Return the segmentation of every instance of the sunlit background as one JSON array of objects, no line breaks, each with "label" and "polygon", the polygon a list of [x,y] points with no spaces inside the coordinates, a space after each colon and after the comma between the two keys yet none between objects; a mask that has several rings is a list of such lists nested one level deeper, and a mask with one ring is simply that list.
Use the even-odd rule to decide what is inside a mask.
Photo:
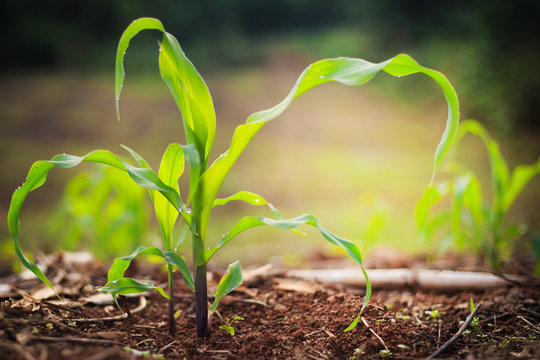
[{"label": "sunlit background", "polygon": [[[169,33],[174,34],[209,86],[217,113],[217,132],[212,159],[227,149],[233,130],[253,112],[273,106],[285,97],[304,68],[314,61],[326,57],[349,56],[379,62],[404,51],[426,66],[442,71],[454,85],[459,97],[462,119],[474,118],[483,123],[498,142],[511,167],[535,162],[540,152],[539,130],[540,98],[540,48],[537,35],[540,7],[538,1],[416,1],[413,5],[400,1],[330,1],[286,0],[264,1],[93,1],[82,2],[64,1],[3,1],[0,6],[3,19],[0,94],[2,174],[0,185],[0,213],[5,220],[13,191],[22,183],[33,161],[50,158],[59,153],[82,155],[98,147],[128,156],[119,145],[126,144],[144,156],[155,170],[168,143],[185,141],[179,111],[158,74],[157,63],[159,33],[145,32],[133,40],[126,57],[126,81],[120,104],[122,122],[116,120],[113,90],[116,44],[127,24],[141,16],[159,17]],[[350,88],[335,84],[324,85],[299,98],[282,116],[266,125],[248,147],[221,188],[223,197],[245,189],[267,197],[287,218],[311,212],[331,231],[353,240],[366,252],[387,245],[409,254],[436,253],[440,242],[420,240],[415,229],[414,207],[431,178],[434,151],[444,128],[447,110],[441,90],[429,79],[419,75],[397,79],[381,73],[364,87]],[[21,214],[21,243],[26,252],[89,249],[102,259],[128,254],[140,244],[159,243],[159,232],[146,193],[114,173],[86,164],[72,170],[51,171],[46,186],[30,194]],[[316,232],[306,228],[307,237],[273,229],[257,228],[234,240],[216,259],[224,264],[240,257],[243,263],[262,263],[273,261],[300,266],[312,254],[335,252]],[[529,183],[511,210],[507,221],[539,229],[540,178]],[[270,215],[266,209],[235,205],[213,212],[207,243],[211,246],[242,217],[248,215]],[[491,192],[488,157],[479,139],[466,138],[456,156],[478,173],[488,200]],[[1,257],[6,266],[16,262],[6,221],[0,224]],[[448,177],[443,170],[435,179]],[[531,245],[519,244],[528,252]]]}]

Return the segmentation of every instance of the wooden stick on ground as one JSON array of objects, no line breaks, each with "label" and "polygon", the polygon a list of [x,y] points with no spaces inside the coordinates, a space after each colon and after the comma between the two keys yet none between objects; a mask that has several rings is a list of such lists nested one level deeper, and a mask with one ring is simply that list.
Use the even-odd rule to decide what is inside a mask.
[{"label": "wooden stick on ground", "polygon": [[[474,272],[420,269],[405,269],[370,269],[366,270],[373,288],[384,288],[409,287],[422,289],[443,290],[471,290],[486,289],[509,286],[508,278],[516,281],[523,280],[524,277],[508,275],[503,279],[493,274],[485,272]],[[290,276],[312,281],[318,281],[326,283],[339,283],[352,286],[365,287],[365,277],[360,269],[347,268],[347,269],[290,270],[286,273]]]},{"label": "wooden stick on ground", "polygon": [[438,349],[428,357],[427,356],[426,360],[431,360],[433,359],[441,353],[452,343],[460,336],[470,323],[476,315],[481,307],[481,303],[479,303],[475,308],[473,312],[469,315],[458,331],[457,333]]}]

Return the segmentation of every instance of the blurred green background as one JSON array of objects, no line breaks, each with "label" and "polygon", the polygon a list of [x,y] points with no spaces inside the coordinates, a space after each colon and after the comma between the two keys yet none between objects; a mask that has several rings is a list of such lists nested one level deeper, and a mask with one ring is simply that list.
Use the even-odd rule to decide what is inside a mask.
[{"label": "blurred green background", "polygon": [[[116,122],[114,104],[114,63],[117,42],[126,26],[137,17],[156,16],[178,40],[207,83],[214,100],[217,116],[217,134],[213,152],[216,157],[227,148],[233,131],[252,112],[273,106],[284,98],[305,66],[323,57],[350,56],[378,62],[405,51],[425,66],[442,71],[454,85],[460,99],[462,119],[473,117],[482,122],[499,142],[511,165],[534,162],[540,152],[539,130],[540,98],[540,47],[537,34],[540,12],[539,1],[361,1],[280,0],[270,1],[94,1],[80,2],[60,1],[3,1],[0,5],[3,49],[0,86],[1,151],[3,166],[0,188],[1,215],[5,220],[12,192],[23,182],[32,162],[64,152],[79,155],[104,147],[122,155],[121,143],[141,152],[155,169],[168,142],[183,142],[180,115],[157,71],[157,33],[143,33],[133,41],[126,58],[127,79],[120,104],[123,121]],[[433,153],[444,128],[446,108],[441,91],[425,77],[415,76],[398,79],[380,75],[361,88],[349,88],[329,83],[301,97],[278,119],[268,124],[247,148],[221,189],[223,197],[240,190],[255,191],[270,200],[287,218],[309,212],[317,216],[328,229],[358,242],[363,251],[387,244],[409,253],[430,252],[437,246],[418,242],[414,226],[413,207],[430,180]],[[60,244],[67,249],[92,248],[102,258],[127,254],[140,243],[151,244],[159,235],[150,207],[137,211],[137,202],[149,201],[140,189],[114,186],[114,177],[88,165],[81,170],[52,171],[46,186],[30,195],[23,209],[21,241],[26,250],[54,251]],[[333,251],[312,231],[307,238],[276,230],[256,229],[236,239],[217,259],[224,263],[238,257],[244,262],[263,263],[279,255],[284,262],[299,263],[304,255],[318,250]],[[510,220],[538,227],[540,180],[534,179],[511,210]],[[208,239],[211,245],[242,216],[266,214],[264,210],[238,206],[216,210]],[[478,172],[489,197],[489,163],[480,141],[464,141],[458,157]],[[6,221],[0,225],[2,257],[6,264],[14,259]]]}]

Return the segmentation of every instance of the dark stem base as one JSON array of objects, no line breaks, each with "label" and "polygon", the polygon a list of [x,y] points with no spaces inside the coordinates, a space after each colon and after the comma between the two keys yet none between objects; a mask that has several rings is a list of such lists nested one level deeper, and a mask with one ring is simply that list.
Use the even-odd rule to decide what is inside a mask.
[{"label": "dark stem base", "polygon": [[196,268],[195,275],[195,308],[197,331],[197,336],[201,338],[210,338],[210,325],[208,319],[207,285],[206,270],[206,265],[201,265]]}]

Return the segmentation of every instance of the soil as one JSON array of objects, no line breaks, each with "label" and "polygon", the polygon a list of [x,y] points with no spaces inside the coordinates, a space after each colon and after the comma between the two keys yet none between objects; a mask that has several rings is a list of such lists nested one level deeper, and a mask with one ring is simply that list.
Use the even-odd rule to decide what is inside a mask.
[{"label": "soil", "polygon": [[[106,279],[106,269],[92,262],[83,266],[67,263],[60,258],[52,261],[47,273],[63,297],[63,301],[39,300],[52,294],[37,281],[17,276],[3,282],[5,294],[0,295],[0,354],[3,359],[84,359],[89,360],[150,358],[185,359],[373,359],[389,358],[407,359],[428,357],[456,334],[471,313],[470,300],[479,308],[475,320],[436,358],[491,359],[540,359],[540,303],[538,290],[514,285],[490,290],[445,293],[412,289],[376,290],[357,327],[352,331],[344,332],[359,311],[364,299],[363,289],[342,286],[317,284],[287,277],[285,273],[274,272],[252,277],[235,291],[223,298],[212,320],[212,333],[210,339],[198,339],[195,334],[193,295],[182,282],[179,275],[175,285],[176,334],[169,336],[167,320],[167,301],[156,292],[125,298],[125,304],[133,313],[126,317],[114,304],[103,304],[93,285],[103,285]],[[134,264],[129,270],[132,277],[150,278],[166,287],[166,274],[159,268]],[[221,274],[217,271],[210,274],[209,287],[214,289]],[[243,318],[232,321],[234,337],[221,327],[236,316]]]}]

